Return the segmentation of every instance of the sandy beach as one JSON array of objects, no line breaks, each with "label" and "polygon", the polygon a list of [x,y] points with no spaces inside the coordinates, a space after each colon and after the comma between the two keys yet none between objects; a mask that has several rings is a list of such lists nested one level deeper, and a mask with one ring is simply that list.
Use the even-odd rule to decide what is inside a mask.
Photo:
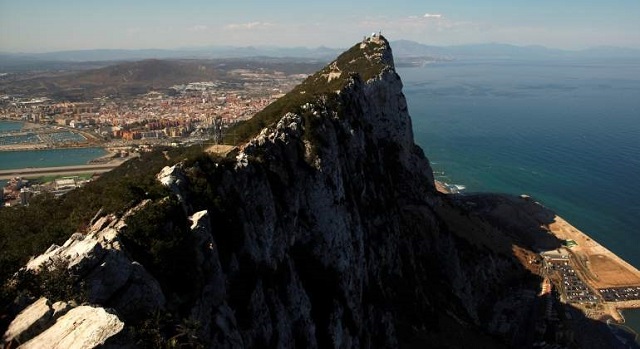
[{"label": "sandy beach", "polygon": [[444,183],[437,180],[434,181],[436,190],[441,193],[446,194],[450,194],[450,192],[444,184]]}]

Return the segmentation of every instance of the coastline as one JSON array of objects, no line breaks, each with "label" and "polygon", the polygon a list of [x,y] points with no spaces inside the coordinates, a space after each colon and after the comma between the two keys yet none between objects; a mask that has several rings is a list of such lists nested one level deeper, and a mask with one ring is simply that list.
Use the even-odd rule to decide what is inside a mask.
[{"label": "coastline", "polygon": [[[586,234],[575,227],[561,217],[556,215],[553,223],[548,225],[547,229],[557,237],[562,240],[574,240],[578,245],[569,249],[584,261],[584,266],[588,271],[585,276],[595,288],[600,288],[640,286],[640,271]],[[640,301],[636,301],[635,307],[640,307]]]},{"label": "coastline", "polygon": [[439,180],[434,180],[435,187],[438,192],[445,194],[451,194],[451,192],[449,191],[444,183],[445,182],[437,181]]},{"label": "coastline", "polygon": [[98,144],[85,144],[87,143],[79,144],[68,144],[56,145],[54,148],[46,144],[24,143],[25,144],[20,144],[0,145],[0,152],[23,151],[47,150],[64,149],[92,148],[103,148]]},{"label": "coastline", "polygon": [[[640,271],[629,263],[559,216],[555,215],[551,224],[541,224],[542,228],[562,241],[572,240],[578,242],[576,246],[570,248],[564,247],[572,257],[571,262],[587,285],[599,294],[599,289],[608,288],[640,287]],[[573,304],[583,312],[589,318],[605,322],[610,319],[618,325],[624,325],[626,321],[623,312],[629,310],[640,310],[640,300],[608,301],[600,300],[600,306],[598,310],[591,309],[581,304]],[[453,194],[444,182],[434,180],[436,190],[443,194]],[[640,336],[636,329],[625,325],[625,328]]]}]

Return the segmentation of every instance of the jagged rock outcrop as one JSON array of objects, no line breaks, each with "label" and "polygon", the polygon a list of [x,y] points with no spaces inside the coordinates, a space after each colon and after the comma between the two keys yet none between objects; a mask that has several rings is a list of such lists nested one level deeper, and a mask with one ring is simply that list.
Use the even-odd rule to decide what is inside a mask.
[{"label": "jagged rock outcrop", "polygon": [[120,218],[112,214],[107,215],[99,219],[90,227],[86,233],[75,233],[61,246],[52,246],[43,254],[33,259],[27,264],[26,269],[37,272],[63,266],[71,270],[82,279],[87,286],[88,302],[101,304],[117,309],[120,315],[127,317],[135,316],[138,312],[145,313],[152,312],[162,308],[165,301],[164,296],[156,279],[147,272],[142,265],[131,259],[122,248],[122,244],[118,236],[120,231],[126,227],[125,220],[146,205],[149,201],[144,201]]},{"label": "jagged rock outcrop", "polygon": [[121,331],[125,324],[115,315],[106,312],[103,308],[87,306],[80,306],[76,307],[64,302],[58,302],[51,304],[47,298],[41,298],[26,308],[12,321],[3,337],[3,342],[7,344],[12,343],[20,348],[93,348],[103,343],[110,337]]},{"label": "jagged rock outcrop", "polygon": [[47,299],[43,297],[30,305],[26,308],[12,321],[3,337],[3,341],[7,343],[11,342],[22,343],[34,337],[39,334],[51,325],[57,318],[66,313],[71,306],[65,302],[57,302],[53,304]]},{"label": "jagged rock outcrop", "polygon": [[[157,311],[163,308],[165,301],[164,295],[157,280],[147,272],[143,266],[132,260],[123,249],[122,244],[118,236],[121,230],[126,227],[125,219],[147,205],[148,201],[144,201],[120,218],[112,214],[104,216],[91,225],[86,232],[73,234],[62,246],[53,245],[44,253],[34,258],[26,265],[25,270],[37,273],[53,273],[59,268],[67,268],[72,275],[77,275],[77,282],[82,282],[86,291],[86,300],[91,303],[114,309],[123,318],[134,318]],[[74,307],[64,302],[57,302],[52,305],[45,297],[28,306],[12,323],[2,339],[6,342],[23,342],[27,339],[33,338],[26,347],[52,347],[42,345],[52,340],[65,348],[66,344],[77,340],[84,344],[75,347],[92,347],[101,343],[107,338],[121,330],[124,324],[116,315],[106,314],[103,308],[83,307]],[[74,322],[79,324],[90,323],[83,334],[76,334]],[[54,322],[58,317],[67,312],[71,307],[73,311],[68,317]],[[82,342],[85,334],[95,337]],[[95,321],[104,320],[104,325]]]}]

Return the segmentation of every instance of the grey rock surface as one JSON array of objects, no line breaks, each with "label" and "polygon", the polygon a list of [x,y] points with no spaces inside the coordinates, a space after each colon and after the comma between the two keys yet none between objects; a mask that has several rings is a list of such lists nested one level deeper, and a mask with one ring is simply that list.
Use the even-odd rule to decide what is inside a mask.
[{"label": "grey rock surface", "polygon": [[125,324],[115,315],[108,313],[104,309],[87,306],[79,306],[71,310],[57,320],[54,324],[41,334],[19,346],[19,348],[30,349],[30,348],[73,349],[83,349],[94,348],[104,343],[107,339],[121,331]]}]

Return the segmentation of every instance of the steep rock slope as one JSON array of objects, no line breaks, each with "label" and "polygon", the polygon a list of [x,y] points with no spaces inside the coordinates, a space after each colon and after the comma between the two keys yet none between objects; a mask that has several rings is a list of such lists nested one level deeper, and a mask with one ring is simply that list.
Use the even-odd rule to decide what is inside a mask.
[{"label": "steep rock slope", "polygon": [[[531,285],[539,281],[523,268],[513,253],[513,241],[484,220],[472,217],[435,190],[429,162],[413,140],[411,120],[388,42],[379,35],[360,42],[257,116],[229,132],[246,139],[233,157],[219,158],[206,155],[175,159],[176,164],[161,171],[156,180],[169,188],[173,196],[153,202],[145,201],[144,207],[119,221],[111,214],[92,226],[89,237],[105,237],[98,245],[118,246],[113,256],[140,271],[154,274],[145,283],[157,294],[159,281],[162,291],[145,311],[129,311],[126,295],[119,291],[112,296],[90,298],[88,302],[112,308],[125,324],[125,331],[106,343],[113,345],[128,344],[151,345],[147,337],[140,339],[140,329],[148,329],[158,311],[168,312],[172,326],[157,326],[150,331],[173,343],[219,347],[330,347],[351,348],[374,347],[500,347],[503,341],[489,325],[496,316],[493,306],[504,293],[532,292]],[[93,252],[65,257],[74,265],[106,266],[102,272],[89,272],[86,282],[94,289],[116,291],[114,283],[125,278],[107,264],[95,264],[96,255],[104,256],[102,246]],[[63,246],[54,248],[30,263],[48,259],[48,255],[87,250],[87,237],[74,236]],[[185,237],[178,245],[168,245],[176,236]],[[154,241],[157,236],[169,236],[159,244]],[[518,318],[509,337],[518,331]]]},{"label": "steep rock slope", "polygon": [[[235,161],[210,162],[205,158],[174,169],[187,179],[183,189],[177,189],[190,211],[207,210],[210,221],[212,239],[201,268],[206,284],[191,314],[202,326],[200,335],[215,346],[338,347],[389,347],[430,344],[456,346],[475,341],[496,344],[484,335],[481,322],[487,321],[482,304],[493,291],[510,281],[511,272],[522,278],[509,246],[499,252],[473,246],[474,238],[465,239],[450,232],[434,208],[446,205],[434,189],[432,173],[427,159],[413,141],[411,122],[399,77],[395,72],[390,48],[383,37],[373,37],[349,50],[326,68],[313,76],[286,97],[296,101],[276,111],[277,120],[240,148]],[[259,121],[274,116],[263,113],[256,116]],[[463,337],[449,336],[457,331],[463,331]]]}]

